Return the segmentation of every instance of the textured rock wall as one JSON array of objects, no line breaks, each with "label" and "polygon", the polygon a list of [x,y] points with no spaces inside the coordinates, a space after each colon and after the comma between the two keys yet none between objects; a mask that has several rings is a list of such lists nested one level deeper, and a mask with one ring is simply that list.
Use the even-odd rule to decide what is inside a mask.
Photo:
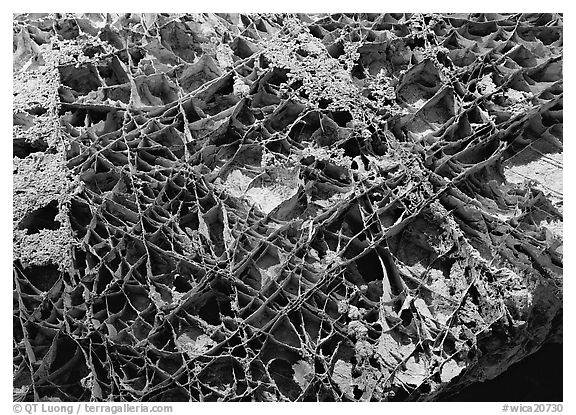
[{"label": "textured rock wall", "polygon": [[417,14],[293,15],[177,14],[14,15],[14,398],[18,400],[389,400],[438,400],[472,383],[496,376],[549,340],[561,338],[562,318],[562,16],[555,14],[467,15]]}]

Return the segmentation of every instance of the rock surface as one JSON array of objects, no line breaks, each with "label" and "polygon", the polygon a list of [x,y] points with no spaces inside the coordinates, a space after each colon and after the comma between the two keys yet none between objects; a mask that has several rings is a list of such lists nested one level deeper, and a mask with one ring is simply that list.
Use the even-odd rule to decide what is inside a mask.
[{"label": "rock surface", "polygon": [[562,341],[562,145],[563,139],[562,16],[555,14],[335,14],[331,15],[143,14],[27,14],[14,15],[14,399],[78,401],[278,400],[345,401],[440,400],[476,382],[493,378],[551,340]]}]

